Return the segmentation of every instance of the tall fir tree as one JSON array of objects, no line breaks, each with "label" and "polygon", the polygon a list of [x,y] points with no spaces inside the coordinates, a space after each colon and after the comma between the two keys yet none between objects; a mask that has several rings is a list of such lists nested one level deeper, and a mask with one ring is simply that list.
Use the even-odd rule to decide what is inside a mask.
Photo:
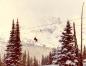
[{"label": "tall fir tree", "polygon": [[17,21],[15,31],[15,50],[14,50],[16,55],[15,60],[16,58],[17,63],[16,61],[17,65],[16,66],[22,65],[21,64],[21,56],[22,52],[21,54],[22,47],[21,49],[22,44],[21,46],[20,34],[19,23],[17,18]]},{"label": "tall fir tree", "polygon": [[42,55],[41,65],[49,65],[49,56],[44,56]]},{"label": "tall fir tree", "polygon": [[27,58],[27,66],[33,66],[33,59],[31,58]]},{"label": "tall fir tree", "polygon": [[[69,21],[67,21],[67,24],[65,30],[64,28],[64,32],[63,32],[61,37],[63,38],[59,41],[63,44],[62,45],[58,58],[58,62],[60,66],[67,66],[65,65],[75,66],[78,61],[76,55],[75,51],[76,49],[75,48],[73,35],[72,30],[72,28]],[[75,60],[76,60],[76,61],[75,62]]]},{"label": "tall fir tree", "polygon": [[33,60],[30,56],[28,51],[27,60],[26,66],[32,66],[33,62]]},{"label": "tall fir tree", "polygon": [[78,47],[76,34],[75,23],[73,23],[74,35],[74,39],[76,52],[76,56],[78,57],[79,55],[79,51]]},{"label": "tall fir tree", "polygon": [[20,65],[21,51],[21,47],[20,34],[19,27],[18,20],[17,18],[17,23],[15,27],[14,21],[13,19],[12,29],[10,34],[10,38],[8,43],[6,52],[7,52],[5,59],[5,62],[6,66],[19,66]]},{"label": "tall fir tree", "polygon": [[44,55],[42,55],[41,65],[45,65]]},{"label": "tall fir tree", "polygon": [[9,42],[7,46],[7,51],[6,49],[7,53],[5,59],[6,66],[13,66],[11,65],[15,62],[13,56],[14,58],[13,52],[14,54],[13,46],[14,48],[15,38],[15,26],[14,21],[13,19],[12,29],[10,35],[10,37]]},{"label": "tall fir tree", "polygon": [[48,65],[52,64],[53,58],[52,57],[52,53],[50,51],[48,58]]},{"label": "tall fir tree", "polygon": [[19,23],[17,18],[16,30],[15,35],[15,40],[16,38],[15,43],[16,49],[15,49],[18,61],[19,60],[20,60],[21,57],[20,57],[22,53],[21,52],[21,48],[22,44],[21,46],[20,34]]},{"label": "tall fir tree", "polygon": [[83,57],[83,59],[86,59],[86,47],[84,45]]},{"label": "tall fir tree", "polygon": [[38,61],[36,58],[37,57],[34,57],[33,66],[39,66]]},{"label": "tall fir tree", "polygon": [[27,59],[26,54],[26,50],[22,55],[22,66],[26,66],[26,57]]},{"label": "tall fir tree", "polygon": [[73,27],[74,33],[74,37],[75,49],[76,56],[78,61],[77,65],[81,65],[79,64],[80,60],[80,51],[78,47],[77,41],[76,32],[75,23],[73,21]]},{"label": "tall fir tree", "polygon": [[[33,66],[34,65],[33,62],[34,62],[32,58],[28,59],[27,57],[27,65],[25,66]],[[28,61],[29,61],[29,62],[28,63]]]}]

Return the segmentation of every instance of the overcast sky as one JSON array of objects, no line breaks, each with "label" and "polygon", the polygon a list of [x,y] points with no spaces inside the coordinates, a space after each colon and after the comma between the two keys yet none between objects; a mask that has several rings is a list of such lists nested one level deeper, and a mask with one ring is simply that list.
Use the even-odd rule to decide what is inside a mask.
[{"label": "overcast sky", "polygon": [[[63,23],[67,21],[68,20],[76,21],[77,24],[77,22],[80,23],[80,19],[79,21],[81,13],[81,8],[83,1],[84,0],[0,0],[0,35],[3,39],[4,38],[8,39],[10,30],[11,28],[12,20],[15,19],[15,23],[17,18],[18,18],[21,26],[22,35],[28,36],[30,34],[28,33],[31,29],[30,28],[42,25],[48,24],[50,23],[43,20],[47,20],[45,19],[55,17],[57,18],[60,17],[63,22]],[[86,14],[86,4],[84,7],[84,18]],[[81,30],[78,28],[77,31],[79,32],[78,30]]]}]

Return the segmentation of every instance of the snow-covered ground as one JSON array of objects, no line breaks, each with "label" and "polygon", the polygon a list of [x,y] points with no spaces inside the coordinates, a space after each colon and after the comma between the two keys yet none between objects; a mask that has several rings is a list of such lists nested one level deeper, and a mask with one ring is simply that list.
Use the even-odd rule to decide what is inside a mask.
[{"label": "snow-covered ground", "polygon": [[33,57],[35,56],[37,59],[41,60],[42,55],[46,56],[47,55],[48,55],[51,50],[52,52],[52,48],[42,46],[36,45],[29,45],[28,43],[28,46],[23,46],[24,48],[24,50],[29,51],[30,56]]},{"label": "snow-covered ground", "polygon": [[51,64],[53,65],[42,65],[45,66],[58,66],[60,65],[55,65]]},{"label": "snow-covered ground", "polygon": [[[42,65],[45,66],[60,66],[58,65]],[[83,66],[86,66],[86,63],[83,63]]]},{"label": "snow-covered ground", "polygon": [[[42,65],[45,66],[60,66],[58,65]],[[84,63],[83,66],[86,66],[86,63]]]}]

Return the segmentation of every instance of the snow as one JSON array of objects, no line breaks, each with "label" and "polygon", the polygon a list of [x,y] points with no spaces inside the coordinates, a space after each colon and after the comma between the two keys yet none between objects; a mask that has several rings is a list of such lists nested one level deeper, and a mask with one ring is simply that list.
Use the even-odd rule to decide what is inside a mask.
[{"label": "snow", "polygon": [[58,61],[56,60],[54,60],[53,59],[52,64],[54,64]]},{"label": "snow", "polygon": [[64,47],[63,52],[68,50],[65,48]]},{"label": "snow", "polygon": [[67,59],[66,64],[71,64],[73,62],[69,60],[68,61]]},{"label": "snow", "polygon": [[86,59],[84,59],[83,62],[86,62]]},{"label": "snow", "polygon": [[[45,66],[60,66],[58,65],[42,65]],[[83,63],[83,66],[86,66],[86,63]],[[68,62],[69,62],[69,61],[68,60]]]},{"label": "snow", "polygon": [[83,66],[86,66],[86,63],[83,63]]},{"label": "snow", "polygon": [[76,59],[73,61],[77,63],[79,61]]},{"label": "snow", "polygon": [[68,60],[67,59],[66,64],[71,65],[75,65],[75,63],[70,60]]},{"label": "snow", "polygon": [[10,60],[11,58],[12,57],[8,58],[5,60]]},{"label": "snow", "polygon": [[86,66],[86,59],[84,59],[83,62],[83,66]]},{"label": "snow", "polygon": [[26,47],[24,44],[23,49],[24,50],[29,51],[30,56],[33,57],[35,56],[37,59],[41,60],[42,55],[47,56],[52,49],[53,48],[46,47],[35,45],[31,45],[27,44]]},{"label": "snow", "polygon": [[60,65],[55,65],[51,64],[53,65],[42,65],[45,66],[58,66]]}]

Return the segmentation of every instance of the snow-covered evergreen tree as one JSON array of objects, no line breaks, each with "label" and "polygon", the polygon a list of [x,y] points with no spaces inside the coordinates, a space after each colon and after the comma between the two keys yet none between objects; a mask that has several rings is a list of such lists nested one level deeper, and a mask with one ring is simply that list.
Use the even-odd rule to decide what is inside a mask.
[{"label": "snow-covered evergreen tree", "polygon": [[76,66],[77,62],[78,62],[76,54],[76,51],[74,43],[74,36],[72,32],[72,28],[69,21],[67,21],[67,24],[65,30],[64,28],[64,32],[62,32],[61,40],[60,41],[62,44],[61,49],[58,54],[57,59],[58,57],[57,61],[60,66],[64,66],[68,65],[72,66]]},{"label": "snow-covered evergreen tree", "polygon": [[58,47],[56,50],[55,47],[52,51],[52,60],[53,58],[52,64],[58,64],[57,60],[58,58],[59,53],[61,53],[60,50],[62,48]]},{"label": "snow-covered evergreen tree", "polygon": [[14,20],[13,19],[12,29],[10,35],[9,43],[8,43],[6,52],[7,52],[5,59],[5,62],[6,66],[19,66],[20,65],[21,53],[21,45],[20,36],[20,32],[19,27],[18,20],[17,18],[17,23],[15,28]]}]

